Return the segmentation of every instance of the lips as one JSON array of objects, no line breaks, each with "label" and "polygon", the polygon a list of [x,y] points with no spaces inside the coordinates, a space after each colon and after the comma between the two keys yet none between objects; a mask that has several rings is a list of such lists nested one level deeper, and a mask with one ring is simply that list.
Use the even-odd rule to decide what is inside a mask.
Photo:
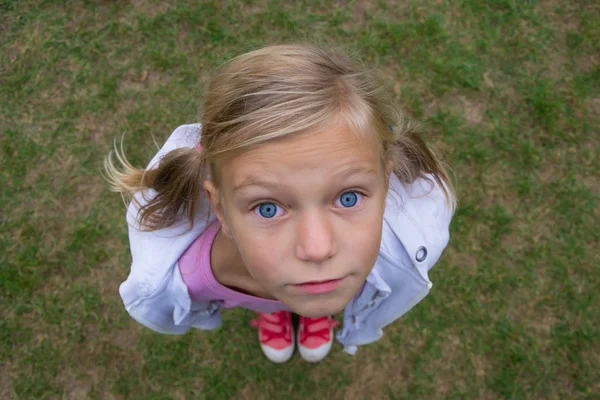
[{"label": "lips", "polygon": [[316,281],[293,285],[296,288],[305,293],[310,294],[321,294],[331,292],[339,287],[344,278],[339,279],[322,281]]}]

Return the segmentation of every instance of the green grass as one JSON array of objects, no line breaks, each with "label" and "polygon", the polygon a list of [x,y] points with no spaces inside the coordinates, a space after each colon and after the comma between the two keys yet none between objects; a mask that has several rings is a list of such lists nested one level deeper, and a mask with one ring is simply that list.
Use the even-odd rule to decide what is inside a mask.
[{"label": "green grass", "polygon": [[[593,1],[479,1],[337,2],[208,2],[9,1],[0,1],[1,42],[0,47],[0,269],[0,398],[133,398],[137,399],[224,398],[313,398],[600,399],[599,223],[600,127],[600,9]],[[461,205],[451,225],[452,243],[431,273],[434,290],[417,308],[385,330],[384,339],[360,349],[355,358],[342,353],[338,344],[323,364],[309,365],[296,357],[283,367],[270,364],[262,355],[248,322],[252,315],[242,310],[224,312],[224,325],[216,332],[193,331],[182,337],[160,336],[129,319],[118,296],[118,286],[128,273],[130,261],[123,207],[118,196],[109,193],[100,175],[102,159],[115,139],[126,133],[126,152],[136,164],[146,163],[155,151],[152,136],[161,144],[177,125],[195,121],[204,81],[221,61],[247,50],[278,41],[321,36],[360,48],[367,61],[377,67],[407,114],[427,123],[428,137],[454,172]]]}]

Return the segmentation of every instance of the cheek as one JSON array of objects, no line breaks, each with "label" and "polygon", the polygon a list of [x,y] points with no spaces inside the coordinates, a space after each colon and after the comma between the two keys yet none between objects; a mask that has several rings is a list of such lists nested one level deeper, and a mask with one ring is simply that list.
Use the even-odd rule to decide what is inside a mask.
[{"label": "cheek", "polygon": [[381,226],[381,221],[377,226],[377,222],[374,222],[371,229],[365,228],[362,232],[361,237],[356,241],[358,245],[357,247],[357,251],[360,251],[360,257],[366,262],[365,269],[367,265],[372,267],[379,253],[381,242],[381,235],[382,231]]},{"label": "cheek", "polygon": [[383,213],[380,209],[376,209],[360,221],[356,221],[350,226],[346,227],[344,236],[345,240],[345,244],[344,249],[351,254],[357,259],[366,264],[365,267],[373,265],[379,253],[381,241],[383,218]]},{"label": "cheek", "polygon": [[263,240],[253,232],[247,225],[244,220],[244,216],[234,207],[229,204],[225,207],[229,228],[238,248],[240,255],[247,267],[250,266],[249,270],[256,265],[262,265],[266,262],[268,263],[269,259],[268,255],[274,254],[274,243],[271,241]]},{"label": "cheek", "polygon": [[278,281],[283,274],[282,267],[285,264],[282,252],[273,239],[266,239],[252,235],[236,234],[236,240],[240,254],[248,271],[252,277],[267,283],[273,281]]}]

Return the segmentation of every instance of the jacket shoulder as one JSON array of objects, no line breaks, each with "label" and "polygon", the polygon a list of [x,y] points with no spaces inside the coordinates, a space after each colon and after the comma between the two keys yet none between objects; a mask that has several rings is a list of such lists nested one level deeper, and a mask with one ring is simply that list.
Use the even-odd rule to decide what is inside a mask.
[{"label": "jacket shoulder", "polygon": [[390,178],[390,183],[384,216],[384,226],[382,238],[382,252],[389,257],[400,259],[394,255],[403,251],[399,246],[403,247],[410,257],[414,265],[425,272],[436,263],[449,240],[449,227],[453,212],[453,205],[448,203],[442,189],[430,175],[420,178],[409,184],[402,184],[393,173]]},{"label": "jacket shoulder", "polygon": [[[201,208],[191,229],[187,220],[182,220],[169,227],[153,231],[146,231],[138,224],[138,209],[154,197],[155,193],[152,189],[134,194],[135,200],[129,204],[126,217],[129,228],[129,239],[132,258],[131,271],[125,287],[135,291],[135,295],[141,297],[152,296],[160,287],[164,287],[164,280],[171,276],[170,272],[175,266],[179,258],[189,246],[203,231],[208,221],[206,217],[207,210]],[[199,142],[200,124],[183,125],[176,128],[149,164],[147,169],[156,168],[162,156],[175,149],[183,147],[192,147]]]},{"label": "jacket shoulder", "polygon": [[187,124],[179,126],[173,131],[164,144],[150,162],[147,167],[148,170],[156,167],[164,155],[175,149],[185,147],[193,147],[200,141],[201,128],[201,124],[197,123],[195,124]]}]

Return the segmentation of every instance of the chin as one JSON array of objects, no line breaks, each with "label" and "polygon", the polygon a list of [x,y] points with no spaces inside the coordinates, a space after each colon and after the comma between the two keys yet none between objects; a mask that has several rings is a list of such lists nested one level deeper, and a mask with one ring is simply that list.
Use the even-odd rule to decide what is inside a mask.
[{"label": "chin", "polygon": [[293,312],[299,315],[306,317],[314,318],[326,316],[332,316],[344,310],[344,309],[349,301],[327,301],[316,297],[314,300],[288,305]]}]

